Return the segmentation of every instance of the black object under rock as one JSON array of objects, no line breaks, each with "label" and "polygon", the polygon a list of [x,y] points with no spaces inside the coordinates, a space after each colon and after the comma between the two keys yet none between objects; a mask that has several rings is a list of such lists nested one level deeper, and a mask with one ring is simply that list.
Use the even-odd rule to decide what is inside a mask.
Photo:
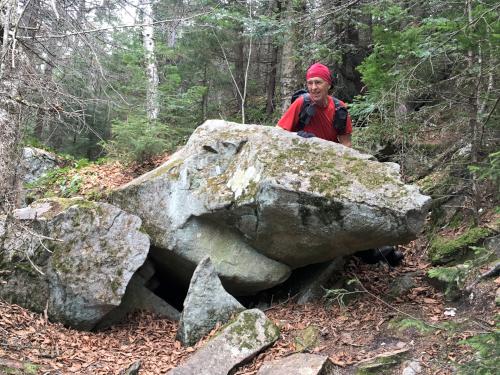
[{"label": "black object under rock", "polygon": [[360,258],[364,263],[375,264],[381,261],[386,263],[393,267],[400,265],[404,257],[403,253],[397,249],[397,246],[384,246],[377,248],[360,251],[354,254],[355,256]]}]

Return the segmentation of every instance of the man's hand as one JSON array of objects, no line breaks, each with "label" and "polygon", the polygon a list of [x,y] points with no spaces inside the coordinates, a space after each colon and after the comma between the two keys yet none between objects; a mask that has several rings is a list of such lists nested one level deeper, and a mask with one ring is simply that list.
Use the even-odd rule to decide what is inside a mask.
[{"label": "man's hand", "polygon": [[301,130],[302,131],[298,131],[297,134],[298,136],[306,138],[311,138],[316,136],[312,133],[311,133]]},{"label": "man's hand", "polygon": [[344,135],[338,135],[337,137],[339,141],[339,143],[343,145],[348,147],[352,147],[351,134],[346,134]]}]

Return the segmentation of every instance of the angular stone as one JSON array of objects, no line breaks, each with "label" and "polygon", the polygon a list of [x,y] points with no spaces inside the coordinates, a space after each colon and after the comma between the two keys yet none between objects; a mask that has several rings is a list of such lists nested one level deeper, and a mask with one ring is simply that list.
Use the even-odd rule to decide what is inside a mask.
[{"label": "angular stone", "polygon": [[414,361],[409,361],[409,362],[405,364],[405,367],[402,372],[402,375],[416,375],[422,372],[422,367],[418,361],[416,361],[412,360]]},{"label": "angular stone", "polygon": [[189,346],[193,345],[212,330],[218,322],[224,324],[230,319],[232,315],[245,310],[244,306],[239,303],[235,298],[225,291],[211,262],[209,257],[205,257],[200,263],[193,274],[188,292],[184,302],[184,308],[180,319],[179,328],[177,332],[177,339],[185,345]]},{"label": "angular stone", "polygon": [[24,147],[21,161],[21,165],[23,174],[22,179],[24,183],[29,183],[33,182],[47,172],[52,169],[56,168],[58,163],[56,154],[51,153],[44,150],[32,147]]},{"label": "angular stone", "polygon": [[0,261],[5,272],[0,273],[0,297],[40,313],[46,309],[50,320],[62,322],[74,328],[89,330],[93,328],[106,314],[119,305],[132,276],[145,260],[149,250],[149,237],[140,231],[141,221],[137,216],[131,215],[112,205],[105,203],[91,202],[80,199],[48,199],[33,203],[29,208],[15,211],[13,215],[19,219],[8,225],[7,233],[0,218],[0,236],[6,233],[6,239]]},{"label": "angular stone", "polygon": [[291,269],[328,261],[360,250],[407,242],[415,238],[422,228],[431,199],[419,193],[417,187],[404,184],[394,164],[376,162],[373,157],[335,143],[316,138],[306,139],[274,127],[235,124],[219,120],[209,120],[195,131],[184,148],[175,153],[165,164],[129,183],[111,194],[112,201],[120,207],[141,217],[156,249],[154,259],[166,270],[187,284],[196,264],[209,254],[226,289],[234,294],[249,295],[282,283],[289,275]]},{"label": "angular stone", "polygon": [[417,276],[413,273],[409,273],[411,274],[406,274],[399,276],[392,281],[390,285],[389,290],[387,294],[392,298],[396,298],[405,296],[410,290],[417,286],[414,277]]},{"label": "angular stone", "polygon": [[339,373],[335,369],[334,365],[327,356],[301,353],[297,353],[285,358],[264,363],[257,373],[257,375],[290,375],[294,374],[309,375],[331,375]]},{"label": "angular stone", "polygon": [[138,375],[141,367],[141,362],[142,361],[138,360],[133,363],[126,369],[121,371],[120,374],[121,375]]},{"label": "angular stone", "polygon": [[319,343],[319,339],[320,331],[318,327],[313,325],[310,325],[302,330],[298,330],[295,334],[294,343],[295,341],[295,348],[297,352],[312,351]]},{"label": "angular stone", "polygon": [[178,367],[167,372],[168,375],[226,375],[234,368],[240,364],[252,358],[279,338],[279,328],[267,318],[263,312],[256,309],[247,310],[239,314],[235,321],[227,326],[204,346],[196,351],[185,363]]},{"label": "angular stone", "polygon": [[369,374],[377,374],[390,373],[392,367],[397,365],[402,362],[404,357],[409,350],[408,348],[403,348],[380,354],[372,358],[365,360],[360,361],[358,367],[358,373]]}]

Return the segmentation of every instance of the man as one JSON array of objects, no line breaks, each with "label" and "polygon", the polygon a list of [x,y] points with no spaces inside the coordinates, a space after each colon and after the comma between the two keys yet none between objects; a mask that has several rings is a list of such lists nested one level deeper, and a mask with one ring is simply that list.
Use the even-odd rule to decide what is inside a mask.
[{"label": "man", "polygon": [[[351,147],[352,122],[348,114],[344,131],[340,132],[333,126],[336,113],[335,103],[332,97],[327,94],[332,84],[332,80],[330,70],[324,64],[316,63],[309,67],[306,74],[307,89],[311,104],[314,108],[314,113],[303,129],[299,129],[300,115],[305,99],[303,95],[296,99],[278,122],[278,126],[288,131],[297,132],[297,134],[303,137],[317,137],[342,144],[347,147]],[[376,263],[380,261],[386,262],[391,266],[396,266],[400,264],[403,258],[403,254],[394,246],[384,246],[384,247],[362,251],[355,254],[367,263]],[[344,103],[339,101],[341,105],[345,107]]]},{"label": "man", "polygon": [[[291,105],[283,116],[278,122],[278,126],[288,131],[296,132],[300,135],[306,137],[315,136],[327,140],[343,144],[344,146],[351,147],[351,143],[352,123],[349,115],[347,118],[345,130],[341,135],[333,126],[336,112],[335,105],[332,97],[327,94],[332,84],[332,79],[330,71],[324,64],[317,63],[310,66],[306,74],[307,91],[310,98],[311,103],[314,107],[314,114],[310,119],[303,129],[298,129],[299,120],[299,116],[305,99],[303,95],[296,99]],[[346,106],[343,102],[339,101],[341,105]]]}]

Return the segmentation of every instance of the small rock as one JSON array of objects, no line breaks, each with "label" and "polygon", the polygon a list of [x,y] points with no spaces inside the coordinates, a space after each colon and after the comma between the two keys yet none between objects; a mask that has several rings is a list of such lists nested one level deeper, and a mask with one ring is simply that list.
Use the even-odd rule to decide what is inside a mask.
[{"label": "small rock", "polygon": [[22,180],[26,183],[32,183],[37,179],[50,170],[56,168],[58,163],[57,156],[54,154],[41,149],[30,147],[25,147],[23,150],[21,165],[23,173]]},{"label": "small rock", "polygon": [[415,375],[421,373],[422,369],[420,363],[417,361],[410,361],[403,370],[402,375]]},{"label": "small rock", "polygon": [[320,331],[318,327],[313,325],[311,325],[306,328],[298,331],[294,341],[295,341],[295,347],[296,351],[301,352],[308,351],[314,349],[319,343],[319,337]]},{"label": "small rock", "polygon": [[402,296],[406,294],[413,288],[416,286],[413,276],[413,274],[406,274],[402,276],[395,279],[391,284],[388,294],[390,297],[395,298]]},{"label": "small rock", "polygon": [[456,308],[452,308],[448,307],[446,309],[445,307],[444,315],[447,316],[454,317],[456,314],[457,309]]},{"label": "small rock", "polygon": [[301,353],[297,353],[285,358],[264,363],[257,373],[257,375],[287,375],[296,374],[319,375],[330,375],[334,373],[334,366],[327,356]]},{"label": "small rock", "polygon": [[138,375],[141,366],[141,362],[142,361],[138,360],[133,363],[125,370],[121,372],[120,371],[120,375]]},{"label": "small rock", "polygon": [[380,354],[373,358],[366,360],[360,362],[358,369],[358,373],[367,374],[379,374],[386,373],[389,368],[396,365],[401,362],[403,356],[408,352],[409,348],[403,348]]},{"label": "small rock", "polygon": [[274,343],[279,337],[279,328],[270,320],[265,315],[261,310],[253,309],[240,313],[234,322],[225,327],[222,332],[209,341],[206,345],[199,349],[185,362],[181,366],[171,370],[166,374],[171,375],[226,375],[234,368],[240,364],[247,361],[255,356],[262,350]]}]

